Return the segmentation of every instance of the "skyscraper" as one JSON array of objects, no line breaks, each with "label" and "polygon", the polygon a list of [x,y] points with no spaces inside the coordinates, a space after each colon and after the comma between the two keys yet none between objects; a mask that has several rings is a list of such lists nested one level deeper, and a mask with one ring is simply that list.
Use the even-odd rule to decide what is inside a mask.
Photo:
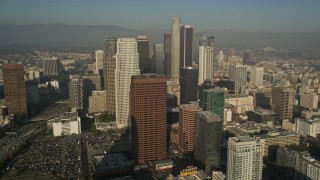
[{"label": "skyscraper", "polygon": [[229,138],[228,142],[227,165],[227,179],[230,180],[242,179],[243,180],[261,180],[262,178],[263,153],[264,150],[263,143],[257,141],[252,138],[244,136],[236,137]]},{"label": "skyscraper", "polygon": [[115,55],[117,51],[117,38],[113,37],[107,37],[106,40],[105,45],[105,49],[104,68],[104,85],[107,95],[107,101],[106,112],[111,115],[115,115],[116,113],[115,93],[115,75],[116,63],[116,59]]},{"label": "skyscraper", "polygon": [[130,100],[132,132],[133,157],[136,163],[143,164],[149,161],[159,160],[166,159],[167,155],[167,144],[166,140],[167,138],[166,134],[167,110],[167,91],[166,80],[165,76],[161,75],[137,75],[131,77]]},{"label": "skyscraper", "polygon": [[27,108],[26,95],[26,91],[24,77],[24,66],[20,64],[2,64],[3,72],[4,94],[5,104],[6,106],[9,114],[12,114],[20,116],[26,116],[28,115]]},{"label": "skyscraper", "polygon": [[179,17],[174,17],[173,19],[172,26],[171,45],[171,73],[170,80],[176,84],[179,84],[179,80],[180,64],[180,27],[181,21]]},{"label": "skyscraper", "polygon": [[235,93],[238,94],[241,89],[246,86],[247,80],[247,66],[236,64],[238,65],[233,65],[229,66],[229,80],[231,80],[235,81]]},{"label": "skyscraper", "polygon": [[146,36],[138,36],[136,39],[137,43],[137,47],[139,55],[139,68],[141,72],[141,74],[148,73],[152,72],[151,71],[151,64],[149,44],[149,38]]},{"label": "skyscraper", "polygon": [[193,50],[193,26],[189,25],[185,25],[180,27],[180,68],[185,67],[192,66],[193,64],[193,54],[192,56]]},{"label": "skyscraper", "polygon": [[136,39],[132,38],[119,38],[117,42],[116,64],[115,75],[115,90],[116,112],[116,121],[119,128],[127,127],[130,126],[130,118],[129,109],[130,111],[129,97],[131,78],[132,75],[140,75],[139,64],[139,55],[137,51],[137,43]]},{"label": "skyscraper", "polygon": [[203,110],[199,107],[193,104],[184,104],[179,107],[179,146],[182,151],[187,153],[189,152],[193,152],[194,148],[194,139],[196,124],[196,113],[201,111]]},{"label": "skyscraper", "polygon": [[83,94],[83,80],[81,76],[77,74],[74,74],[69,76],[69,99],[70,105],[71,107],[75,107],[77,109],[83,109],[83,99],[84,101]]},{"label": "skyscraper", "polygon": [[96,74],[100,74],[98,73],[101,72],[103,69],[103,65],[104,51],[102,50],[96,50],[95,53],[95,59],[96,69],[95,67],[96,71]]},{"label": "skyscraper", "polygon": [[251,62],[253,56],[253,52],[248,50],[244,53],[243,60],[243,64],[247,65],[252,63]]},{"label": "skyscraper", "polygon": [[293,108],[295,97],[295,90],[291,88],[287,87],[273,87],[272,90],[272,104],[271,109],[276,113],[277,113],[276,119],[278,124],[282,124],[282,120],[287,119],[292,119],[293,113]]},{"label": "skyscraper", "polygon": [[189,101],[197,101],[197,94],[198,86],[197,88],[198,78],[198,67],[196,66],[188,66],[190,67],[185,67],[181,68],[180,75],[180,104],[186,104],[191,102]]},{"label": "skyscraper", "polygon": [[164,36],[164,72],[166,76],[170,77],[171,71],[171,37],[172,33],[165,33]]},{"label": "skyscraper", "polygon": [[216,87],[217,88],[205,89],[201,92],[200,106],[201,107],[202,107],[204,111],[209,111],[219,116],[222,120],[223,122],[224,118],[224,114],[225,98],[225,94],[226,92],[224,88],[220,88]]},{"label": "skyscraper", "polygon": [[222,143],[222,121],[219,116],[208,111],[203,111],[196,114],[196,126],[194,150],[195,159],[201,162],[205,166],[205,170],[207,174],[211,174],[213,169],[220,169],[220,150]]},{"label": "skyscraper", "polygon": [[200,85],[207,79],[213,79],[214,61],[214,53],[213,55],[214,50],[213,47],[207,46],[199,46],[199,76],[198,85]]},{"label": "skyscraper", "polygon": [[164,45],[162,44],[154,44],[154,57],[153,55],[154,59],[153,62],[155,62],[155,72],[158,74],[164,74]]},{"label": "skyscraper", "polygon": [[54,57],[50,59],[44,59],[43,61],[43,65],[44,75],[47,76],[56,76],[58,75],[57,68],[57,58]]},{"label": "skyscraper", "polygon": [[218,65],[221,67],[224,61],[224,54],[222,50],[220,50],[219,53],[218,61]]},{"label": "skyscraper", "polygon": [[263,85],[264,68],[262,67],[252,67],[250,70],[250,80],[252,84],[252,85],[256,86],[260,86]]},{"label": "skyscraper", "polygon": [[202,37],[203,37],[202,34],[203,33],[198,32],[194,32],[193,35],[193,54],[192,52],[193,56],[193,60],[194,64],[198,64],[199,62],[199,42]]}]

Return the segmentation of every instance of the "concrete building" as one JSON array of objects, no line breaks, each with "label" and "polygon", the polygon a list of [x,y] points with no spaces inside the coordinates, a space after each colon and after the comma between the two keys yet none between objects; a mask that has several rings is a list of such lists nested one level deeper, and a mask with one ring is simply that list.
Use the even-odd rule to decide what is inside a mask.
[{"label": "concrete building", "polygon": [[44,59],[43,61],[43,65],[44,75],[47,76],[56,76],[58,75],[57,66],[57,58],[54,57],[50,59]]},{"label": "concrete building", "polygon": [[199,62],[199,50],[200,40],[203,36],[202,33],[198,32],[193,32],[193,37],[192,48],[193,54],[192,52],[193,58],[193,62],[196,64],[200,63]]},{"label": "concrete building", "polygon": [[245,51],[243,58],[243,64],[246,65],[253,64],[251,62],[253,58],[253,52],[249,50]]},{"label": "concrete building", "polygon": [[155,44],[154,47],[154,54],[153,58],[154,57],[153,61],[155,64],[155,73],[160,74],[164,74],[164,44]]},{"label": "concrete building", "polygon": [[319,133],[320,135],[320,120],[319,118],[307,119],[301,119],[297,118],[295,126],[296,126],[296,133],[297,133],[304,136],[311,136],[316,138]]},{"label": "concrete building", "polygon": [[137,75],[131,77],[130,104],[131,104],[130,108],[132,125],[132,132],[133,158],[137,164],[143,164],[149,161],[161,160],[166,159],[167,155],[167,129],[166,125],[167,119],[167,91],[166,80],[165,76],[161,75]]},{"label": "concrete building", "polygon": [[317,94],[313,93],[304,93],[300,95],[300,106],[306,108],[310,110],[318,108],[318,106],[319,96]]},{"label": "concrete building", "polygon": [[69,99],[70,105],[73,109],[73,107],[77,109],[83,109],[84,93],[83,84],[83,80],[81,76],[76,74],[69,76]]},{"label": "concrete building", "polygon": [[295,90],[287,87],[273,87],[272,90],[272,108],[271,108],[276,114],[277,112],[277,122],[278,124],[282,124],[282,120],[287,119],[291,119],[293,114],[293,109],[295,94]]},{"label": "concrete building", "polygon": [[193,38],[193,26],[189,25],[185,25],[180,27],[180,71],[182,67],[188,67],[193,65],[192,59],[193,61],[193,54],[192,56],[193,50],[192,52]]},{"label": "concrete building", "polygon": [[201,111],[203,110],[199,107],[193,104],[184,104],[179,107],[179,146],[183,153],[184,152],[188,153],[194,151],[194,138],[196,126],[196,113]]},{"label": "concrete building", "polygon": [[249,137],[243,136],[235,137],[229,138],[228,142],[227,165],[227,179],[230,180],[242,179],[243,180],[262,180],[262,176],[263,154],[264,148],[262,143],[253,139]]},{"label": "concrete building", "polygon": [[27,116],[28,114],[27,110],[26,91],[25,83],[24,78],[24,66],[20,64],[4,64],[2,65],[3,75],[4,95],[5,103],[6,106],[9,114],[13,114],[19,116]]},{"label": "concrete building", "polygon": [[194,143],[194,151],[195,159],[200,162],[205,166],[205,170],[207,174],[211,174],[213,169],[220,169],[220,150],[222,143],[222,120],[219,116],[208,111],[203,111],[196,114],[196,129]]},{"label": "concrete building", "polygon": [[107,95],[106,91],[92,91],[92,96],[89,97],[89,113],[101,112],[105,112],[106,111],[107,101]]},{"label": "concrete building", "polygon": [[251,96],[243,96],[239,97],[235,96],[228,96],[226,99],[226,101],[227,105],[231,108],[233,112],[239,114],[254,110],[253,97]]},{"label": "concrete building", "polygon": [[212,179],[210,180],[225,180],[226,178],[225,174],[221,171],[213,171],[212,174]]},{"label": "concrete building", "polygon": [[130,95],[130,90],[131,76],[140,74],[139,65],[139,55],[137,49],[137,43],[136,39],[132,38],[119,38],[117,44],[116,62],[115,77],[115,90],[116,112],[116,121],[119,128],[127,127],[130,126],[130,113],[129,115],[130,107],[130,103],[129,99]]},{"label": "concrete building", "polygon": [[150,50],[150,42],[148,37],[146,36],[139,36],[136,38],[137,44],[137,49],[139,56],[139,68],[141,72],[141,74],[148,73],[152,72],[151,71],[151,67]]},{"label": "concrete building", "polygon": [[305,110],[301,112],[301,117],[305,119],[310,119],[315,116],[320,116],[320,111],[319,110],[313,111],[307,111]]},{"label": "concrete building", "polygon": [[235,93],[238,94],[247,84],[247,66],[236,64],[238,65],[233,65],[229,66],[229,80],[231,80],[235,81]]},{"label": "concrete building", "polygon": [[171,43],[172,33],[165,33],[164,36],[164,74],[168,77],[172,76],[171,75]]},{"label": "concrete building", "polygon": [[170,79],[173,83],[178,84],[179,84],[179,80],[180,74],[179,76],[180,68],[180,28],[181,22],[180,17],[174,17],[173,20],[172,25],[171,44],[171,73]]},{"label": "concrete building", "polygon": [[100,71],[103,71],[103,67],[104,51],[102,50],[96,50],[95,53],[95,63],[96,67],[95,68],[96,72],[94,73],[99,74]]},{"label": "concrete building", "polygon": [[269,156],[269,152],[273,153],[271,148],[275,146],[283,147],[292,146],[290,145],[299,146],[300,144],[300,136],[297,134],[293,132],[287,131],[282,131],[280,132],[269,132],[268,134],[260,135],[255,136],[255,139],[259,139],[262,144],[263,142],[264,147],[264,151],[263,155],[267,157]]},{"label": "concrete building", "polygon": [[286,148],[278,148],[277,151],[277,159],[276,161],[279,169],[281,178],[286,179],[298,180],[303,179],[320,179],[320,162],[316,160],[308,153],[306,152],[299,152]]},{"label": "concrete building", "polygon": [[81,118],[79,117],[77,112],[67,112],[61,117],[59,117],[52,120],[49,122],[52,122],[53,132],[53,136],[58,136],[76,134],[81,134]]},{"label": "concrete building", "polygon": [[269,127],[273,127],[273,123],[274,125],[276,122],[276,113],[270,110],[261,108],[255,108],[254,110],[250,111],[247,112],[248,118],[249,121],[253,121],[258,123],[262,123],[269,126]]},{"label": "concrete building", "polygon": [[188,66],[190,67],[185,67],[181,68],[180,73],[180,104],[187,104],[191,102],[189,101],[197,101],[197,93],[198,89],[196,85],[198,81],[198,67],[194,66],[195,67]]},{"label": "concrete building", "polygon": [[258,87],[258,86],[262,86],[263,84],[264,68],[262,67],[252,67],[250,70],[250,78],[251,84]]},{"label": "concrete building", "polygon": [[199,87],[206,79],[213,79],[214,71],[214,51],[213,47],[207,46],[199,46],[199,78],[198,83]]}]

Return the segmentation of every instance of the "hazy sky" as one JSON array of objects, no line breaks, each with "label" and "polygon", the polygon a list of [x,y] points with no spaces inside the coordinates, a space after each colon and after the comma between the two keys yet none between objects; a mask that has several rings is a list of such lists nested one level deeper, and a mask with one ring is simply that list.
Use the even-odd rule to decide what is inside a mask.
[{"label": "hazy sky", "polygon": [[172,19],[173,15],[182,17],[182,24],[189,24],[194,25],[196,30],[202,31],[209,30],[215,30],[256,31],[291,32],[320,32],[320,0],[222,0],[218,1],[212,0],[0,0],[0,24],[8,23],[13,24],[54,23],[61,23],[75,25],[115,25],[127,28],[138,29],[170,29]]}]

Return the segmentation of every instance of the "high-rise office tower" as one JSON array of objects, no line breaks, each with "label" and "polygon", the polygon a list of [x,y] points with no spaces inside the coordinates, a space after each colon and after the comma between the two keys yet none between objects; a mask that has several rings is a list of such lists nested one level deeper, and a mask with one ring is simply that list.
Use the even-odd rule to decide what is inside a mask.
[{"label": "high-rise office tower", "polygon": [[100,73],[103,69],[103,65],[104,51],[102,50],[96,50],[95,53],[95,59],[96,69],[95,67],[96,71],[96,74],[99,74],[99,71]]},{"label": "high-rise office tower", "polygon": [[287,119],[292,119],[293,113],[293,107],[295,99],[295,90],[291,88],[287,87],[273,87],[272,90],[272,102],[271,109],[276,113],[277,113],[276,117],[277,121],[278,124],[282,124],[282,120]]},{"label": "high-rise office tower", "polygon": [[192,56],[193,50],[193,26],[189,25],[183,25],[185,26],[181,26],[180,31],[180,68],[184,67],[188,67],[193,65],[192,59],[193,61],[193,54]]},{"label": "high-rise office tower", "polygon": [[181,68],[180,75],[180,104],[187,104],[191,101],[197,101],[197,94],[198,86],[197,88],[198,78],[198,67],[196,66],[186,67]]},{"label": "high-rise office tower", "polygon": [[43,61],[43,65],[44,75],[47,76],[56,76],[58,75],[57,68],[57,58],[54,57],[50,59],[44,59]]},{"label": "high-rise office tower", "polygon": [[253,57],[253,52],[248,50],[244,53],[243,60],[243,64],[247,65],[245,64],[251,64],[250,60],[251,61]]},{"label": "high-rise office tower", "polygon": [[242,179],[243,180],[261,180],[262,177],[263,154],[264,150],[263,143],[257,141],[252,138],[244,136],[236,137],[229,138],[228,142],[227,165],[227,179],[230,180]]},{"label": "high-rise office tower", "polygon": [[194,64],[198,64],[199,62],[199,48],[200,40],[203,36],[202,37],[202,33],[198,32],[194,32],[193,35],[193,60]]},{"label": "high-rise office tower", "polygon": [[70,106],[75,108],[78,109],[83,109],[83,99],[84,101],[83,94],[83,80],[81,76],[77,74],[74,74],[69,76],[69,98]]},{"label": "high-rise office tower", "polygon": [[164,44],[155,44],[154,47],[154,58],[153,62],[155,62],[155,72],[158,74],[164,74]]},{"label": "high-rise office tower", "polygon": [[130,108],[129,97],[131,78],[132,75],[140,75],[139,64],[139,55],[137,49],[137,43],[136,39],[132,38],[119,38],[117,42],[116,64],[115,75],[115,90],[116,112],[116,122],[118,127],[121,128],[130,126],[130,116],[129,112]]},{"label": "high-rise office tower", "polygon": [[224,119],[224,115],[225,97],[226,91],[224,88],[220,88],[216,87],[217,88],[205,89],[201,92],[200,106],[205,111],[209,111],[219,116],[223,121]]},{"label": "high-rise office tower", "polygon": [[194,148],[194,154],[196,160],[201,162],[205,166],[205,170],[207,174],[211,174],[213,169],[220,169],[220,150],[222,143],[222,120],[219,116],[208,111],[203,111],[196,114],[196,129],[194,143],[195,141]]},{"label": "high-rise office tower", "polygon": [[165,33],[164,36],[164,72],[166,76],[170,77],[171,73],[171,41],[172,33]]},{"label": "high-rise office tower", "polygon": [[139,68],[141,72],[141,74],[148,73],[152,72],[151,71],[151,66],[150,51],[149,38],[146,36],[139,36],[136,38],[137,44],[137,45],[139,56]]},{"label": "high-rise office tower", "polygon": [[181,21],[179,17],[174,17],[173,19],[172,26],[171,45],[171,74],[170,78],[174,83],[179,84],[179,80],[180,74],[179,76],[180,68],[180,27]]},{"label": "high-rise office tower", "polygon": [[231,80],[235,81],[235,93],[238,94],[241,89],[246,86],[247,80],[247,66],[236,64],[238,65],[233,65],[229,66],[229,80]]},{"label": "high-rise office tower", "polygon": [[2,66],[3,74],[4,94],[5,104],[8,110],[8,114],[13,114],[19,116],[27,116],[28,114],[27,109],[26,94],[26,90],[24,78],[24,66],[20,64],[3,64]]},{"label": "high-rise office tower", "polygon": [[115,115],[116,113],[115,93],[115,75],[116,63],[116,59],[115,55],[117,51],[117,38],[113,37],[107,37],[106,40],[105,44],[104,63],[104,89],[106,90],[107,96],[107,101],[106,112],[111,115]]},{"label": "high-rise office tower", "polygon": [[202,36],[202,37],[199,41],[199,46],[208,46],[214,48],[215,40],[216,39],[212,36]]},{"label": "high-rise office tower", "polygon": [[250,80],[252,84],[252,85],[256,86],[260,86],[263,85],[264,68],[262,67],[252,67],[250,70]]},{"label": "high-rise office tower", "polygon": [[201,111],[203,110],[199,107],[193,104],[184,104],[179,107],[179,146],[182,151],[187,153],[195,151],[194,150],[194,139],[196,124],[195,117],[196,119],[196,113]]},{"label": "high-rise office tower", "polygon": [[207,46],[199,46],[199,76],[198,85],[200,85],[207,79],[213,79],[214,61],[214,53],[213,55],[214,50],[213,47]]},{"label": "high-rise office tower", "polygon": [[167,131],[166,127],[167,117],[167,92],[166,79],[164,75],[137,75],[131,77],[130,100],[132,132],[133,157],[136,163],[143,164],[149,161],[159,160],[166,159],[167,155],[167,141],[166,143],[167,135],[166,137]]}]

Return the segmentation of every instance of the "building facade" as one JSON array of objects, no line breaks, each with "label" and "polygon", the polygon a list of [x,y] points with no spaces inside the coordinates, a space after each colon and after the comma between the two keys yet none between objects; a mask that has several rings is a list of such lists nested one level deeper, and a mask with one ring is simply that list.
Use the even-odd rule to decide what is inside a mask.
[{"label": "building facade", "polygon": [[237,64],[238,65],[233,65],[229,66],[229,80],[233,80],[235,83],[235,92],[237,95],[240,91],[241,93],[242,88],[246,86],[247,82],[247,66],[245,66]]},{"label": "building facade", "polygon": [[287,119],[291,119],[293,115],[293,108],[295,96],[295,90],[291,88],[285,87],[273,87],[272,90],[272,105],[271,107],[274,112],[277,113],[277,121],[280,125],[282,122],[282,120]]},{"label": "building facade", "polygon": [[202,96],[201,94],[202,99],[200,99],[200,107],[202,107],[204,111],[209,111],[213,113],[218,115],[223,121],[224,119],[224,112],[225,100],[225,96],[226,92],[224,88],[211,88],[213,89],[209,89],[202,91]]},{"label": "building facade", "polygon": [[171,81],[177,84],[179,84],[179,80],[180,74],[179,76],[180,68],[180,28],[181,22],[180,17],[174,17],[173,20],[172,25],[171,44],[171,73],[170,77]]},{"label": "building facade", "polygon": [[130,90],[131,76],[140,74],[139,65],[139,55],[137,49],[137,43],[136,39],[132,38],[119,38],[117,44],[116,62],[115,77],[115,91],[116,113],[116,121],[119,128],[128,127],[130,126],[130,115],[129,111],[130,109],[130,103],[129,96]]},{"label": "building facade", "polygon": [[262,178],[263,153],[264,149],[263,144],[249,137],[245,136],[235,137],[229,138],[228,142],[227,163],[227,179],[230,180],[242,179],[243,180],[261,180]]},{"label": "building facade", "polygon": [[197,85],[198,81],[198,67],[196,66],[193,67],[189,66],[190,67],[185,67],[181,68],[180,73],[180,104],[186,104],[191,102],[189,101],[197,101],[197,93],[198,89]]},{"label": "building facade", "polygon": [[141,74],[148,73],[152,72],[151,71],[151,67],[150,50],[150,45],[149,38],[146,36],[139,36],[136,38],[137,42],[137,48],[139,55],[139,68],[141,72]]},{"label": "building facade", "polygon": [[84,96],[83,81],[82,77],[80,75],[76,74],[69,76],[69,99],[70,105],[73,109],[73,107],[77,109],[83,109]]},{"label": "building facade", "polygon": [[4,93],[5,104],[8,110],[8,113],[20,116],[27,116],[28,114],[27,110],[26,91],[25,83],[24,78],[24,66],[20,64],[3,64],[2,67],[3,71],[3,75]]},{"label": "building facade", "polygon": [[153,58],[154,57],[153,61],[155,64],[155,73],[160,74],[164,74],[164,44],[155,44],[154,47],[154,54]]},{"label": "building facade", "polygon": [[164,74],[168,77],[172,76],[171,75],[171,43],[172,33],[165,33],[164,36]]},{"label": "building facade", "polygon": [[58,75],[57,66],[57,60],[58,62],[57,58],[54,58],[54,57],[50,59],[44,59],[43,61],[43,65],[44,75],[47,76],[56,76]]},{"label": "building facade", "polygon": [[250,70],[250,80],[252,85],[257,86],[262,86],[263,84],[264,68],[262,67],[252,67]]},{"label": "building facade", "polygon": [[194,140],[195,144],[194,145],[194,151],[195,159],[200,162],[205,166],[205,170],[207,174],[211,174],[213,169],[220,169],[220,156],[222,141],[222,135],[223,137],[222,128],[222,120],[219,116],[208,111],[204,111],[196,113],[196,128]]},{"label": "building facade", "polygon": [[166,127],[167,117],[167,93],[166,80],[165,76],[161,75],[138,75],[131,77],[131,83],[130,94],[132,134],[133,155],[134,159],[137,164],[142,164],[148,161],[152,161],[166,159],[167,155],[167,131]]},{"label": "building facade", "polygon": [[107,95],[106,91],[92,91],[92,96],[89,97],[89,113],[101,112],[105,112],[106,111],[107,101]]},{"label": "building facade", "polygon": [[182,151],[187,153],[189,152],[193,152],[194,143],[194,139],[196,122],[195,117],[196,119],[196,113],[201,111],[203,110],[199,107],[193,104],[184,104],[179,107],[179,146]]},{"label": "building facade", "polygon": [[103,50],[96,50],[95,53],[95,60],[96,68],[95,66],[96,74],[98,74],[100,73],[98,72],[103,70],[103,66],[104,52]]},{"label": "building facade", "polygon": [[213,79],[214,71],[214,53],[213,55],[214,50],[213,47],[207,46],[199,46],[199,76],[198,85],[200,85],[207,79]]},{"label": "building facade", "polygon": [[193,26],[189,25],[185,25],[180,27],[180,68],[185,67],[192,66],[193,64],[193,54],[192,56],[193,51],[192,48],[193,50],[192,44],[193,46]]}]

